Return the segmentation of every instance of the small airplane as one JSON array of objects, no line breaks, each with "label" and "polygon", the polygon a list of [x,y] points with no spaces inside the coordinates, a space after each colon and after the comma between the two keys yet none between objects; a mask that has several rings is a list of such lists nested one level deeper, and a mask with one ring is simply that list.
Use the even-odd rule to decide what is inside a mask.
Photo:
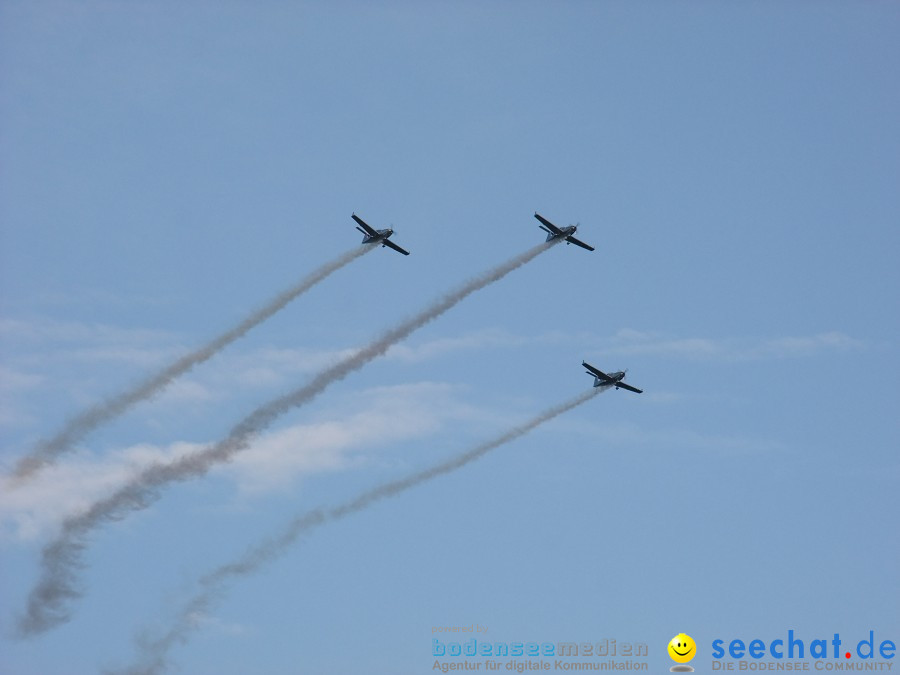
[{"label": "small airplane", "polygon": [[535,211],[534,217],[539,220],[541,224],[539,227],[548,233],[546,241],[550,241],[559,238],[564,238],[568,244],[571,243],[591,251],[595,250],[594,248],[577,239],[573,236],[577,230],[577,225],[571,225],[561,228],[557,227]]},{"label": "small airplane", "polygon": [[395,250],[404,255],[409,255],[408,251],[388,240],[394,232],[391,228],[376,230],[370,226],[353,213],[352,217],[359,225],[355,228],[364,234],[363,244],[377,243],[380,242],[382,247],[387,246]]},{"label": "small airplane", "polygon": [[594,376],[594,387],[615,386],[616,389],[623,388],[636,393],[643,393],[643,390],[637,388],[623,382],[627,370],[607,374],[583,361],[582,364],[587,370],[587,374]]}]

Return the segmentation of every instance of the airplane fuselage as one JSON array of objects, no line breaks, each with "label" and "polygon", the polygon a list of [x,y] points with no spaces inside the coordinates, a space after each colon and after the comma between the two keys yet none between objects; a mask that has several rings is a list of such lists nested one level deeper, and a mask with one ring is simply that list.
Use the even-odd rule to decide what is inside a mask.
[{"label": "airplane fuselage", "polygon": [[364,232],[364,237],[362,241],[363,244],[382,242],[382,246],[384,240],[390,237],[393,233],[393,229],[387,228],[389,229],[382,229],[376,230],[376,235],[370,235]]},{"label": "airplane fuselage", "polygon": [[611,386],[615,386],[619,382],[625,378],[625,371],[618,371],[620,372],[609,373],[610,380],[604,380],[595,376],[594,381],[594,387]]},{"label": "airplane fuselage", "polygon": [[551,241],[555,239],[562,238],[564,239],[569,236],[573,236],[577,231],[577,225],[570,225],[568,226],[557,228],[561,231],[558,233],[549,232],[547,236],[546,241]]}]

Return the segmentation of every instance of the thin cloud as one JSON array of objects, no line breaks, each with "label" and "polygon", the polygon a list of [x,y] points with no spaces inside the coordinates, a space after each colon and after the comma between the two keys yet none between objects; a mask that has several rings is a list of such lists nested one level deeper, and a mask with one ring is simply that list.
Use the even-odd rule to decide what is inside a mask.
[{"label": "thin cloud", "polygon": [[610,338],[598,338],[592,350],[605,355],[626,355],[668,356],[698,360],[737,361],[811,357],[823,353],[838,351],[861,350],[867,346],[866,342],[836,331],[826,332],[808,336],[790,336],[771,338],[738,338],[672,337],[661,333],[643,332],[627,329],[618,332]]},{"label": "thin cloud", "polygon": [[487,349],[509,348],[521,346],[533,342],[533,338],[514,335],[504,330],[495,329],[473,332],[458,336],[441,338],[424,342],[417,345],[399,344],[394,346],[387,352],[386,357],[400,361],[411,363],[416,363],[454,353],[462,351],[473,351]]},{"label": "thin cloud", "polygon": [[22,390],[30,390],[36,388],[45,381],[45,376],[13,369],[0,365],[0,393],[4,393]]},{"label": "thin cloud", "polygon": [[841,351],[860,350],[866,347],[866,343],[839,332],[828,332],[806,337],[785,337],[765,341],[757,348],[756,353],[751,355],[759,358],[772,357],[781,358],[802,357],[811,356],[828,351]]},{"label": "thin cloud", "polygon": [[791,447],[780,440],[749,436],[705,433],[690,429],[679,428],[650,429],[634,424],[622,422],[598,425],[590,422],[581,422],[580,432],[613,447],[641,446],[653,448],[665,447],[669,453],[673,448],[734,456],[779,453],[787,452]]},{"label": "thin cloud", "polygon": [[180,441],[163,446],[140,444],[129,447],[100,460],[85,452],[75,453],[65,461],[50,467],[27,485],[17,489],[9,489],[10,477],[4,477],[0,483],[0,517],[2,538],[29,541],[34,540],[57,528],[60,522],[69,514],[86,508],[99,497],[116,489],[144,467],[157,462],[171,462],[197,451],[202,445]]},{"label": "thin cloud", "polygon": [[[219,470],[219,475],[234,483],[240,495],[255,497],[291,488],[302,478],[324,472],[343,470],[359,465],[363,454],[385,446],[433,435],[451,422],[478,416],[478,410],[458,398],[459,388],[442,383],[421,382],[409,384],[374,388],[344,398],[327,419],[292,426],[262,435],[252,447]],[[0,482],[0,540],[34,541],[54,531],[69,514],[81,511],[104,495],[115,491],[148,466],[178,461],[205,447],[202,443],[179,441],[165,445],[138,444],[99,458],[87,452],[76,453],[54,465],[21,489],[9,490]]]},{"label": "thin cloud", "polygon": [[90,323],[60,320],[42,317],[26,319],[0,318],[0,338],[12,342],[20,340],[29,344],[42,343],[64,344],[73,343],[94,345],[137,344],[156,344],[173,341],[175,337],[171,332],[143,328],[135,329],[100,323]]}]

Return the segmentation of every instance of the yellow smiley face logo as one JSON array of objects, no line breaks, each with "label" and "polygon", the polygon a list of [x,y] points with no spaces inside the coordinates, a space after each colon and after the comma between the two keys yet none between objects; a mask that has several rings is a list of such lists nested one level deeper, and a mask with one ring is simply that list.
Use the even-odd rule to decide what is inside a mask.
[{"label": "yellow smiley face logo", "polygon": [[690,661],[694,658],[696,651],[696,645],[694,641],[690,636],[683,633],[680,633],[672,638],[668,645],[668,653],[673,660],[678,663],[686,663]]}]

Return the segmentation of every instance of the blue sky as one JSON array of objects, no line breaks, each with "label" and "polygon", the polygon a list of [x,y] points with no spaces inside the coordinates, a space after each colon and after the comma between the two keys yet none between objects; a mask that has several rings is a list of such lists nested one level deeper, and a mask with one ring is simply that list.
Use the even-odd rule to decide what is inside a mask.
[{"label": "blue sky", "polygon": [[[131,662],[137,632],[164,630],[203,572],[234,558],[308,508],[327,506],[461,452],[585,390],[580,360],[628,374],[647,393],[608,392],[468,467],[313,533],[270,566],[234,585],[171,658],[189,673],[408,673],[430,671],[432,626],[482,624],[495,640],[646,640],[653,669],[669,667],[663,647],[676,632],[688,632],[707,653],[714,637],[781,637],[791,628],[815,637],[868,632],[900,641],[897,379],[900,120],[900,9],[895,3],[225,3],[0,3],[0,423],[4,469],[87,405],[117,393],[225,329],[312,269],[358,244],[352,210],[380,228],[391,223],[409,258],[382,249],[355,261],[153,399],[91,434],[55,466],[25,486],[1,488],[0,671],[76,675]],[[279,419],[247,453],[204,479],[170,488],[151,509],[99,531],[86,555],[85,594],[69,623],[35,640],[17,641],[10,634],[37,573],[40,550],[65,516],[114,489],[137,467],[215,442],[252,408],[303,383],[321,369],[472,276],[540,242],[534,210],[561,224],[580,222],[579,236],[598,250],[556,247],[467,300],[319,398]]]}]

